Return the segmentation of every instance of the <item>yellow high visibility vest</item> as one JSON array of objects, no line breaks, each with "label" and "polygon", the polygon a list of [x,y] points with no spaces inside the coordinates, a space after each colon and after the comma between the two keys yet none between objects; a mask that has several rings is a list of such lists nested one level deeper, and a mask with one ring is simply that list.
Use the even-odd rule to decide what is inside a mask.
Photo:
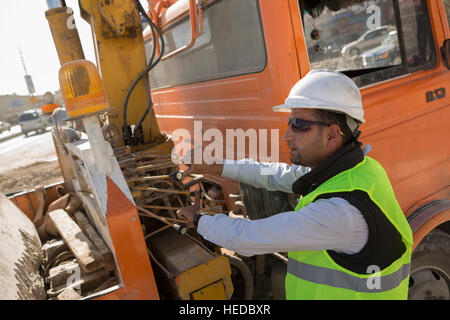
[{"label": "yellow high visibility vest", "polygon": [[406,249],[401,257],[380,271],[374,265],[374,270],[378,273],[361,274],[348,270],[333,260],[327,250],[319,251],[302,251],[288,252],[288,270],[285,283],[287,299],[407,299],[412,246],[413,242],[411,229],[396,199],[387,175],[381,165],[373,159],[366,156],[364,160],[351,169],[341,172],[323,183],[312,192],[301,198],[295,210],[298,211],[309,203],[314,201],[318,196],[325,194],[360,190],[368,194],[371,200],[381,211],[400,234]]}]

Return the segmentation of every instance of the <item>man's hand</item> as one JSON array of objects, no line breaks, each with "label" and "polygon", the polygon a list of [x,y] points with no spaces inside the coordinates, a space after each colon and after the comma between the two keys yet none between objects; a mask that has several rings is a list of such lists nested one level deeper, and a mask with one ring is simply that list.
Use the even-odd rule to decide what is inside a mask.
[{"label": "man's hand", "polygon": [[194,205],[183,208],[177,211],[177,214],[180,219],[183,219],[187,221],[187,227],[190,228],[195,228],[194,223],[193,225],[194,217],[195,213],[200,210],[200,193],[198,190],[195,195],[195,198]]},{"label": "man's hand", "polygon": [[214,163],[212,164],[207,164],[203,162],[199,164],[192,163],[195,158],[194,154],[199,152],[202,153],[202,149],[197,147],[190,150],[187,154],[187,158],[181,159],[181,161],[184,165],[188,167],[183,173],[185,176],[189,174],[207,174],[219,176],[222,174],[223,164]]},{"label": "man's hand", "polygon": [[206,164],[202,163],[204,164],[184,164],[189,167],[183,173],[184,177],[185,176],[192,173],[193,174],[207,174],[219,176],[222,174],[223,168],[223,164]]}]

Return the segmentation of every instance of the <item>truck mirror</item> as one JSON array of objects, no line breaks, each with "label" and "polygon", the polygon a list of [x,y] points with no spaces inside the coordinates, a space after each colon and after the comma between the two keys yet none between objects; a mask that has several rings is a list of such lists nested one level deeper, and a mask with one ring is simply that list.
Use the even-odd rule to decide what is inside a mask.
[{"label": "truck mirror", "polygon": [[450,70],[450,39],[446,39],[444,42],[442,48],[441,46],[441,51],[444,64],[446,67],[446,68]]}]

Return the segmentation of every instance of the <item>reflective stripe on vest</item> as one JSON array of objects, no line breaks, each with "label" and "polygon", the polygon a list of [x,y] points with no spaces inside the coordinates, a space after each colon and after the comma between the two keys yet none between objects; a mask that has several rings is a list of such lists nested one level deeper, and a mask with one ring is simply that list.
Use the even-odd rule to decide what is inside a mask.
[{"label": "reflective stripe on vest", "polygon": [[[352,290],[357,292],[372,293],[382,292],[392,290],[399,286],[401,282],[409,276],[410,267],[410,263],[404,265],[397,271],[389,275],[383,276],[379,276],[378,272],[366,278],[357,277],[342,271],[315,266],[300,262],[293,259],[288,259],[288,272],[303,280],[319,284],[328,285],[334,287]],[[379,285],[375,285],[371,282],[375,277],[379,277]]]}]

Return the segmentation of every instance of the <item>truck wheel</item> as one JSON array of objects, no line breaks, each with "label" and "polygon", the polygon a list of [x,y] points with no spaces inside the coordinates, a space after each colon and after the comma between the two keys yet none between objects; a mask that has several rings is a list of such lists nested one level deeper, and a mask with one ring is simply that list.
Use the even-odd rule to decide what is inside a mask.
[{"label": "truck wheel", "polygon": [[360,51],[358,48],[352,48],[350,51],[350,56],[353,57],[359,55]]},{"label": "truck wheel", "polygon": [[233,283],[234,290],[231,300],[248,300],[252,299],[254,286],[252,273],[246,263],[236,256],[232,256],[226,255],[230,262],[232,283]]},{"label": "truck wheel", "polygon": [[411,300],[450,300],[450,235],[438,230],[433,230],[416,248],[412,256],[412,261],[410,277],[408,298]]}]

